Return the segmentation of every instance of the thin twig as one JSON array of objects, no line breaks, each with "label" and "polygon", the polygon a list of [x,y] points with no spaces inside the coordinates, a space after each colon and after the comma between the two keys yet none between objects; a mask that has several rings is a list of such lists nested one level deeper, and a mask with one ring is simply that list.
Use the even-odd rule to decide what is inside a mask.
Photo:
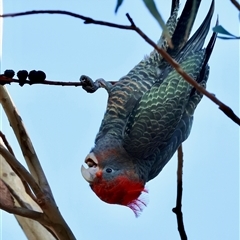
[{"label": "thin twig", "polygon": [[[46,225],[50,225],[52,223],[48,220],[47,222],[46,220],[46,216],[44,213],[38,212],[32,209],[31,205],[23,201],[19,196],[14,190],[14,189],[10,187],[7,183],[2,180],[10,192],[12,196],[17,201],[21,208],[17,207],[15,207],[10,211],[18,211],[18,213],[13,213],[20,215],[19,212],[19,211],[23,214],[28,218],[32,218],[34,220],[38,221],[38,222]],[[27,209],[31,211],[25,211],[22,209]],[[50,230],[52,229],[48,229],[53,235],[54,233]],[[41,215],[37,214],[40,213],[41,213]],[[28,215],[25,215],[26,214]]]},{"label": "thin twig", "polygon": [[14,168],[18,173],[29,185],[39,200],[40,199],[41,199],[43,195],[42,191],[31,175],[24,167],[9,151],[0,143],[0,156],[1,154],[10,166],[14,166]]},{"label": "thin twig", "polygon": [[61,14],[83,19],[85,24],[93,24],[106,26],[116,28],[136,31],[141,37],[158,51],[162,56],[187,82],[193,86],[201,93],[218,105],[220,110],[224,112],[227,116],[237,124],[240,125],[240,119],[233,111],[233,110],[218,99],[204,88],[198,84],[195,80],[188,75],[174,59],[172,59],[170,55],[156,44],[145,34],[137,27],[132,19],[128,13],[126,15],[131,24],[130,26],[122,25],[103,21],[95,20],[91,18],[81,15],[66,11],[56,10],[41,10],[37,11],[31,11],[0,15],[0,17],[12,17],[28,15],[39,14]]},{"label": "thin twig", "polygon": [[240,11],[240,4],[235,0],[230,0],[236,8]]},{"label": "thin twig", "polygon": [[128,13],[127,16],[134,29],[141,37],[158,51],[162,56],[179,74],[189,83],[193,86],[201,93],[207,97],[220,107],[218,108],[223,111],[226,115],[236,123],[240,126],[240,120],[230,107],[229,107],[216,98],[216,96],[209,92],[204,88],[200,85],[184,71],[181,67],[165,50],[161,48],[156,44],[141,31],[134,23],[131,17],[130,17]]},{"label": "thin twig", "polygon": [[[31,85],[40,84],[45,85],[62,86],[72,86],[77,87],[82,86],[82,82],[73,82],[59,81],[45,80],[41,82],[32,82],[28,80],[21,80],[13,78],[8,78],[3,75],[0,75],[0,85],[10,84],[13,83],[17,83],[21,85],[21,86],[26,85]],[[108,81],[112,84],[114,84],[117,82],[115,81]]]},{"label": "thin twig", "polygon": [[7,140],[6,136],[1,132],[3,131],[0,131],[0,136],[2,139],[4,144],[10,153],[14,156],[15,156],[15,155],[12,148],[11,147],[8,141]]},{"label": "thin twig", "polygon": [[176,207],[171,210],[176,214],[177,219],[178,229],[180,236],[182,240],[187,240],[187,236],[184,227],[182,209],[182,190],[183,192],[182,183],[183,164],[183,156],[182,145],[180,145],[178,149],[178,159],[177,178],[177,192]]},{"label": "thin twig", "polygon": [[177,154],[178,158],[178,162],[177,177],[177,182],[182,182],[183,168],[183,151],[182,144],[181,144],[178,149],[178,156]]},{"label": "thin twig", "polygon": [[[36,197],[32,192],[32,191],[29,186],[27,182],[24,180],[15,168],[14,170],[14,166],[11,166],[11,167],[13,170],[21,180],[25,189],[26,193],[37,203],[37,201]],[[0,136],[2,139],[4,144],[10,153],[15,157],[15,155],[6,137],[3,133],[4,132],[0,131]]]},{"label": "thin twig", "polygon": [[1,203],[1,200],[0,202],[0,209],[2,209],[7,212],[9,213],[16,214],[20,216],[32,219],[40,222],[43,217],[43,213],[38,212],[33,210],[30,210],[26,208],[18,207],[10,207],[5,205]]},{"label": "thin twig", "polygon": [[107,22],[105,21],[95,20],[89,17],[84,16],[82,15],[67,11],[59,10],[32,10],[34,11],[29,11],[23,12],[6,14],[0,15],[0,17],[6,18],[7,17],[13,17],[30,15],[41,14],[57,14],[66,15],[77,18],[83,20],[84,20],[84,24],[93,24],[105,26],[122,29],[129,30],[133,30],[131,26],[118,24]]}]

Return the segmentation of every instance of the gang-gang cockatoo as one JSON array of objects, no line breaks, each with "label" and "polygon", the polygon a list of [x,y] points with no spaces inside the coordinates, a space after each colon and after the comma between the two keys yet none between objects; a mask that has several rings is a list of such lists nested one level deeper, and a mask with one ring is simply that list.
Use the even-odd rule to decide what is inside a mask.
[{"label": "gang-gang cockatoo", "polygon": [[[99,87],[103,87],[109,92],[107,109],[95,140],[95,144],[85,159],[88,168],[82,167],[82,175],[90,184],[91,188],[100,199],[108,203],[129,206],[137,216],[140,213],[145,203],[140,197],[141,193],[146,191],[145,183],[156,177],[171,158],[181,143],[186,140],[190,133],[192,125],[194,112],[203,95],[182,78],[162,57],[157,51],[153,50],[149,56],[145,58],[126,75],[114,84],[98,78],[94,83],[88,76],[81,76],[82,87],[88,92],[95,92]],[[172,0],[172,6],[171,15],[166,24],[168,30],[171,37],[173,48],[169,47],[163,34],[157,44],[167,51],[180,65],[182,69],[202,86],[206,87],[209,71],[208,61],[213,49],[217,33],[213,33],[208,45],[203,49],[204,42],[208,33],[214,9],[214,1],[212,1],[210,8],[205,18],[200,26],[189,40],[189,36],[201,2],[200,0],[187,0],[180,17],[178,19],[179,0]]]}]

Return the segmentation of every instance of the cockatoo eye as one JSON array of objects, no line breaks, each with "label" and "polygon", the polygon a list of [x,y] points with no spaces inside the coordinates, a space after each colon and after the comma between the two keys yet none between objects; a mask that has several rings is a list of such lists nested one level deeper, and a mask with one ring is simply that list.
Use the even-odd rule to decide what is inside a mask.
[{"label": "cockatoo eye", "polygon": [[111,168],[106,168],[106,172],[108,173],[112,173],[114,170]]}]

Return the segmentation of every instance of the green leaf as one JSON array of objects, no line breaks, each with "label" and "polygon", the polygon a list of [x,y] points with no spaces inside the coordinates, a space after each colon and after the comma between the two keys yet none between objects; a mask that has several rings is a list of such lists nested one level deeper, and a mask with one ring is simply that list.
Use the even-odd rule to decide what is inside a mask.
[{"label": "green leaf", "polygon": [[240,39],[240,37],[228,37],[218,36],[219,39],[230,40],[236,40]]},{"label": "green leaf", "polygon": [[117,4],[115,10],[115,12],[116,14],[119,8],[123,2],[123,0],[117,0]]},{"label": "green leaf", "polygon": [[143,1],[150,12],[153,16],[158,22],[163,29],[164,29],[165,25],[165,24],[159,12],[158,11],[156,6],[154,0],[143,0]]},{"label": "green leaf", "polygon": [[227,35],[225,36],[218,36],[218,38],[223,39],[229,39],[227,40],[234,39],[240,39],[240,37],[238,37],[234,35],[229,32],[224,28],[220,25],[216,25],[218,26],[213,27],[213,31],[220,34]]},{"label": "green leaf", "polygon": [[155,0],[143,0],[143,1],[150,12],[155,19],[156,19],[163,30],[163,33],[166,37],[169,43],[171,43],[171,41],[169,33],[162,17],[157,9],[156,5],[154,1]]}]

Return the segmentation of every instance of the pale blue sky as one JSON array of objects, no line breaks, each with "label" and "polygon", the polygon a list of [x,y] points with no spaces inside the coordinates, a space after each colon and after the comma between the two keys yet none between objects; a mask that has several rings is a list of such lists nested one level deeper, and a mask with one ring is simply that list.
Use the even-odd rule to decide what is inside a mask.
[{"label": "pale blue sky", "polygon": [[[176,172],[177,160],[175,155],[156,179],[148,183],[149,195],[149,204],[137,220],[131,210],[125,207],[107,204],[98,199],[81,176],[80,167],[92,146],[106,107],[107,93],[102,89],[93,94],[88,94],[80,88],[70,87],[30,86],[19,87],[15,84],[7,87],[22,117],[52,188],[55,198],[62,213],[77,239],[91,240],[100,239],[136,239],[140,240],[179,239],[175,215],[170,210],[175,206],[176,194]],[[2,69],[26,70],[39,69],[45,71],[49,80],[77,81],[83,73],[95,79],[101,77],[107,80],[117,80],[124,75],[153,49],[134,32],[91,25],[84,25],[81,20],[59,15],[34,15],[4,20]],[[239,239],[239,127],[229,119],[209,100],[204,98],[196,110],[195,119],[190,137],[184,144],[183,206],[184,222],[189,239],[199,240],[206,239]],[[157,23],[150,15],[140,0],[125,0],[117,15],[114,14],[116,0],[88,0],[50,1],[4,0],[4,13],[32,10],[55,9],[73,11],[96,19],[128,24],[125,13],[129,12],[136,24],[152,39],[157,41],[161,31]],[[210,61],[211,70],[207,89],[239,114],[239,42],[218,40]],[[216,8],[212,23],[213,27],[218,13],[221,24],[234,34],[239,35],[239,23],[237,11],[229,1],[216,1]],[[26,239],[13,216],[2,212],[2,240],[22,240]],[[11,143],[19,160],[24,162],[6,118],[2,116],[3,131]],[[198,27],[208,10],[211,1],[203,0],[193,31]],[[170,11],[170,1],[155,0],[166,21]]]}]

